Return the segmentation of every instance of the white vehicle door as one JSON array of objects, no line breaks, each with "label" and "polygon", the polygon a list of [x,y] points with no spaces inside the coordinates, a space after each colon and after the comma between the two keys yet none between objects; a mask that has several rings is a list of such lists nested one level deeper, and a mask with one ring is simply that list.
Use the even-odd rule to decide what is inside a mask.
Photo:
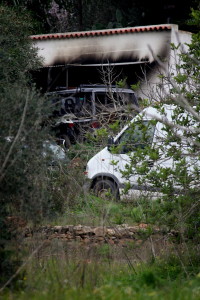
[{"label": "white vehicle door", "polygon": [[[115,166],[116,170],[115,171],[120,179],[120,182],[124,183],[129,182],[133,186],[137,187],[138,183],[137,184],[138,175],[134,168],[134,166],[130,167],[131,158],[136,150],[143,149],[147,146],[151,146],[155,140],[156,130],[156,123],[153,123],[148,120],[141,120],[141,121],[134,123],[123,132],[118,138],[115,142],[115,146],[112,152],[112,161],[111,163]],[[153,161],[149,161],[149,166],[153,168]],[[113,153],[115,152],[115,148],[118,153]]]},{"label": "white vehicle door", "polygon": [[177,143],[173,141],[173,139],[171,140],[169,145],[166,144],[167,134],[166,130],[165,129],[165,125],[162,123],[158,122],[157,125],[157,134],[155,138],[156,147],[159,151],[159,159],[156,163],[156,167],[168,168],[172,168],[173,164],[173,160],[172,158],[168,156],[168,152],[169,148],[173,146],[176,147],[177,145]]}]

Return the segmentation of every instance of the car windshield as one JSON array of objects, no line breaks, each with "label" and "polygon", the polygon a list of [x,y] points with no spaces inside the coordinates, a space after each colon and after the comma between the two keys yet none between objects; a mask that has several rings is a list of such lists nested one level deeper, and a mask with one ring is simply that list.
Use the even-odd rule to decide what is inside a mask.
[{"label": "car windshield", "polygon": [[132,123],[128,129],[124,131],[124,132],[119,138],[117,141],[117,145],[119,145],[120,153],[126,153],[134,151],[140,148],[140,149],[144,149],[146,146],[150,146],[152,144],[155,128],[156,125],[151,123],[151,121],[146,120],[144,121],[139,122],[135,123]]}]

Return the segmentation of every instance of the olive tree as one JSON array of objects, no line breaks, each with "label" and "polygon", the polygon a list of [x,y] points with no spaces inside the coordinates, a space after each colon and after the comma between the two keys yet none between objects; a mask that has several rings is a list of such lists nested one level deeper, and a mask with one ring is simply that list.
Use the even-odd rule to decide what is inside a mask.
[{"label": "olive tree", "polygon": [[[158,113],[152,116],[152,120],[148,126],[144,125],[141,121],[139,125],[142,135],[140,145],[134,146],[134,152],[131,148],[129,152],[130,161],[122,171],[122,175],[127,179],[127,191],[130,187],[129,180],[133,174],[137,174],[138,178],[138,185],[143,186],[148,184],[159,193],[157,201],[153,202],[149,201],[145,207],[147,222],[154,222],[166,228],[175,230],[179,233],[182,240],[192,239],[197,241],[199,237],[200,215],[199,211],[200,205],[199,194],[200,196],[200,187],[199,183],[200,175],[200,104],[200,80],[200,69],[199,65],[200,61],[200,34],[193,34],[191,43],[187,45],[188,51],[181,51],[177,56],[176,72],[172,73],[164,69],[161,61],[157,58],[161,71],[159,76],[162,82],[157,88],[157,101],[152,103]],[[158,122],[162,125],[159,128],[162,138],[155,143],[149,144],[145,144],[148,139],[149,127],[155,126]],[[192,11],[194,21],[199,24],[199,11]],[[167,104],[172,109],[171,118],[168,117],[164,108]],[[175,52],[180,50],[181,45],[171,45]],[[130,133],[136,131],[135,124],[130,124]],[[171,161],[168,165],[162,162]]]},{"label": "olive tree", "polygon": [[[0,136],[0,223],[1,228],[0,237],[0,261],[1,283],[12,274],[18,259],[16,251],[12,252],[9,244],[22,224],[28,222],[36,223],[42,219],[48,210],[50,204],[48,195],[47,180],[47,169],[45,160],[42,154],[43,141],[47,134],[41,129],[41,119],[46,113],[43,100],[35,88],[28,70],[33,70],[40,65],[40,60],[37,56],[37,49],[34,48],[28,36],[32,30],[30,17],[22,11],[20,15],[12,8],[4,6],[0,6],[0,57],[1,61],[0,68],[0,125],[1,129]],[[14,226],[14,230],[10,229]]]}]

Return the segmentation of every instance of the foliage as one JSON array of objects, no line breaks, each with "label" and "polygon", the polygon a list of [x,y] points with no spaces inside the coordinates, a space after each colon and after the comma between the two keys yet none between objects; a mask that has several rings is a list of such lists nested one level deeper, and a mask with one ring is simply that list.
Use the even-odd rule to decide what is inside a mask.
[{"label": "foliage", "polygon": [[70,16],[68,12],[65,8],[60,8],[60,6],[54,1],[51,2],[51,6],[49,9],[47,13],[47,21],[49,25],[49,28],[50,32],[63,32],[68,31],[69,25],[69,18]]},{"label": "foliage", "polygon": [[[27,266],[27,274],[23,277],[24,287],[24,291],[20,292],[4,291],[3,295],[4,299],[16,298],[21,300],[26,299],[66,299],[104,299],[166,299],[177,300],[175,299],[195,300],[199,298],[199,273],[193,275],[189,274],[187,278],[182,271],[182,267],[179,261],[173,255],[164,261],[160,259],[155,264],[138,262],[134,268],[134,272],[124,261],[113,262],[104,259],[112,255],[112,251],[108,245],[103,245],[98,248],[97,252],[87,253],[82,248],[82,254],[74,250],[74,262],[71,262],[70,254],[65,248],[65,254],[62,253],[64,249],[62,244],[57,243],[54,247],[57,246],[54,252],[47,254],[54,256],[49,259],[42,257],[40,259],[34,258],[33,262]],[[64,260],[61,262],[59,255],[61,250]]]},{"label": "foliage", "polygon": [[8,9],[7,7],[1,6],[0,9],[1,21],[0,25],[1,35],[0,41],[1,47],[0,51],[1,63],[1,67],[0,71],[1,89],[4,82],[14,83],[19,80],[27,80],[28,84],[28,70],[32,69],[33,70],[37,68],[39,64],[39,60],[37,56],[36,51],[31,45],[31,41],[27,38],[30,33],[33,29],[33,27],[30,21],[30,16],[22,11],[20,18],[17,12],[13,9]]},{"label": "foliage", "polygon": [[126,27],[169,23],[178,24],[183,28],[180,28],[189,30],[191,25],[186,22],[187,18],[189,17],[190,7],[198,8],[198,1],[194,0],[183,5],[178,1],[175,2],[173,6],[167,0],[165,4],[157,0],[153,3],[148,3],[144,0],[140,1],[137,0],[133,1],[129,0],[123,1],[117,0],[98,0],[94,1],[88,0],[26,0],[22,1],[18,0],[1,0],[8,5],[17,7],[21,13],[22,8],[30,11],[36,23],[37,33],[48,33],[53,30],[54,32],[63,31],[76,31],[85,30]]},{"label": "foliage", "polygon": [[39,33],[42,33],[47,31],[48,29],[48,25],[46,17],[46,15],[52,1],[50,0],[22,0],[24,1],[18,0],[3,0],[0,2],[6,6],[10,7],[11,9],[13,8],[21,15],[24,11],[24,13],[28,12],[32,17],[32,24],[34,24],[34,31],[32,30],[31,30],[30,34],[35,34],[35,30]]},{"label": "foliage", "polygon": [[[191,44],[188,45],[188,52],[181,52],[179,47],[172,45],[173,49],[180,51],[179,56],[180,60],[177,59],[176,71],[171,74],[163,75],[163,84],[161,87],[161,93],[164,90],[165,99],[160,98],[160,103],[153,104],[157,110],[151,123],[145,125],[142,120],[138,119],[137,125],[131,124],[129,130],[128,138],[121,141],[120,145],[114,147],[113,151],[123,153],[129,154],[130,164],[125,165],[125,170],[121,171],[123,176],[129,181],[134,176],[138,176],[137,182],[141,186],[150,186],[160,193],[160,203],[158,208],[154,213],[157,217],[157,222],[160,226],[164,225],[168,227],[177,230],[181,235],[181,240],[190,239],[199,240],[200,215],[199,212],[200,205],[199,198],[200,189],[199,185],[200,167],[199,163],[200,157],[199,145],[200,145],[199,135],[200,121],[199,113],[200,109],[199,98],[199,93],[200,89],[199,82],[200,40],[199,33],[193,35]],[[151,128],[157,125],[158,131],[162,134],[159,140],[154,141],[148,140],[151,135]],[[165,108],[167,108],[166,104],[173,103],[171,107],[172,115],[167,114]],[[133,144],[129,147],[126,143],[130,140],[130,135]],[[199,14],[193,10],[193,16],[198,18]],[[170,87],[168,91],[164,89],[165,86]],[[126,188],[131,188],[129,183]]]},{"label": "foliage", "polygon": [[30,16],[22,11],[20,16],[13,8],[9,8],[5,6],[0,6],[0,28],[1,32],[0,43],[0,55],[1,59],[0,72],[0,124],[1,128],[0,141],[0,146],[1,150],[0,157],[0,221],[1,226],[0,241],[0,257],[1,283],[5,282],[6,278],[10,277],[21,259],[20,250],[17,239],[21,227],[25,226],[26,222],[38,223],[46,214],[51,205],[48,201],[47,172],[48,162],[43,156],[43,141],[47,136],[41,127],[42,116],[46,114],[46,109],[43,104],[43,99],[35,89],[28,70],[37,68],[40,64],[40,60],[37,56],[36,51],[28,37],[32,28]]},{"label": "foliage", "polygon": [[[189,55],[181,54],[185,64],[177,65],[178,71],[171,81],[170,101],[177,101],[177,108],[174,112],[173,118],[173,126],[167,123],[162,126],[168,138],[158,147],[136,147],[134,154],[130,156],[131,164],[126,170],[123,175],[128,179],[134,170],[141,175],[139,184],[149,181],[166,196],[154,202],[148,202],[143,199],[131,208],[91,197],[86,199],[82,194],[82,188],[83,179],[82,172],[85,163],[88,159],[88,147],[93,154],[94,148],[92,143],[86,144],[86,149],[81,145],[76,145],[68,154],[72,160],[57,170],[51,168],[43,155],[43,142],[47,134],[41,127],[42,116],[46,115],[46,109],[43,105],[43,100],[33,86],[28,71],[37,68],[40,62],[30,41],[27,37],[33,30],[29,17],[22,9],[22,17],[12,8],[0,6],[0,27],[1,31],[0,44],[0,56],[1,60],[0,73],[0,93],[1,105],[0,122],[2,130],[0,137],[1,187],[0,197],[1,201],[0,216],[1,233],[0,238],[0,250],[1,284],[14,273],[21,258],[8,241],[13,242],[18,229],[19,221],[38,223],[51,211],[52,216],[57,212],[70,212],[74,209],[78,220],[77,214],[84,213],[84,208],[91,213],[86,215],[87,220],[93,221],[91,216],[96,215],[100,221],[105,222],[107,217],[112,224],[119,224],[131,219],[132,222],[148,222],[179,231],[179,241],[184,242],[190,240],[194,242],[198,241],[199,235],[199,171],[197,162],[199,157],[199,35],[194,35],[192,43],[189,47]],[[35,269],[31,269],[28,281],[25,276],[21,281],[30,293],[29,297],[56,298],[66,296],[80,299],[88,296],[113,299],[140,297],[160,299],[166,297],[166,292],[161,289],[165,282],[170,292],[171,299],[177,299],[178,291],[176,285],[180,288],[184,287],[182,295],[189,298],[198,296],[199,276],[193,278],[191,282],[185,284],[185,275],[195,274],[196,270],[190,273],[187,268],[191,255],[188,260],[179,262],[173,260],[159,266],[150,266],[145,270],[137,271],[137,277],[134,273],[127,275],[127,268],[122,276],[108,271],[108,264],[99,276],[93,272],[96,267],[87,265],[88,277],[84,277],[86,265],[79,262],[70,269],[69,277],[64,277],[54,260],[47,262],[38,262],[38,272],[34,278]],[[90,1],[83,7],[74,5],[82,1],[58,1],[65,7],[64,16],[69,12],[69,22],[74,20],[73,25],[67,24],[71,30],[79,29],[100,28],[107,26],[110,14],[113,18],[109,26],[125,26],[125,15],[121,8],[114,6],[113,1],[107,2],[102,1],[94,3]],[[41,22],[44,11],[51,10],[50,1],[34,1],[24,1],[24,7],[28,7]],[[148,161],[158,162],[161,156],[164,161],[169,156],[173,158],[175,163],[175,169],[166,168],[158,165],[156,172],[149,167]],[[182,141],[174,125],[184,128],[183,135],[186,139],[186,145],[190,146],[186,156],[182,158]],[[97,131],[97,136],[93,138],[96,143],[104,142],[108,132],[104,128]],[[192,176],[187,170],[188,156],[194,156],[194,166]],[[21,217],[17,221],[17,227],[11,232],[9,220],[13,223],[14,219],[9,217]],[[174,180],[178,183],[184,193],[178,194],[174,193]],[[141,126],[144,141],[148,139],[148,127]],[[109,246],[100,250],[103,256],[109,257]],[[88,16],[92,15],[95,5],[96,21],[91,20],[87,21]],[[119,125],[118,121],[109,128],[116,132]],[[18,299],[27,299],[27,294],[17,294]],[[191,117],[179,118],[184,110]],[[6,1],[18,6],[20,1]],[[85,296],[82,289],[89,286]],[[123,144],[116,147],[115,151],[119,151]],[[187,104],[196,104],[194,111],[192,106]],[[197,12],[193,11],[194,17],[198,16]],[[55,29],[60,24],[55,22]],[[81,155],[82,161],[76,159]],[[181,269],[187,269],[184,274]],[[188,127],[195,130],[188,131]],[[72,279],[74,274],[78,278]],[[157,107],[161,112],[163,108]],[[133,133],[136,128],[132,127]]]}]

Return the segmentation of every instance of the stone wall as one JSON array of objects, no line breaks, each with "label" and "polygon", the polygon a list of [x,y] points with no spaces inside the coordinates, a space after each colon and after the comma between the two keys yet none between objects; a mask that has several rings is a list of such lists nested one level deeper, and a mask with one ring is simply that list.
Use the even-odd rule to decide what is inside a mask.
[{"label": "stone wall", "polygon": [[[141,224],[134,226],[129,226],[124,224],[122,225],[117,225],[114,227],[110,227],[98,226],[98,227],[78,225],[54,226],[45,226],[41,227],[34,231],[34,235],[39,234],[43,236],[43,238],[50,240],[57,238],[67,241],[78,241],[84,243],[97,243],[122,244],[128,241],[133,241],[134,240],[139,242],[146,237],[153,236],[166,237],[166,233],[162,232],[159,228],[151,227],[146,224]],[[25,229],[25,237],[33,237],[33,232],[29,229]],[[168,235],[173,233],[168,233]]]}]

